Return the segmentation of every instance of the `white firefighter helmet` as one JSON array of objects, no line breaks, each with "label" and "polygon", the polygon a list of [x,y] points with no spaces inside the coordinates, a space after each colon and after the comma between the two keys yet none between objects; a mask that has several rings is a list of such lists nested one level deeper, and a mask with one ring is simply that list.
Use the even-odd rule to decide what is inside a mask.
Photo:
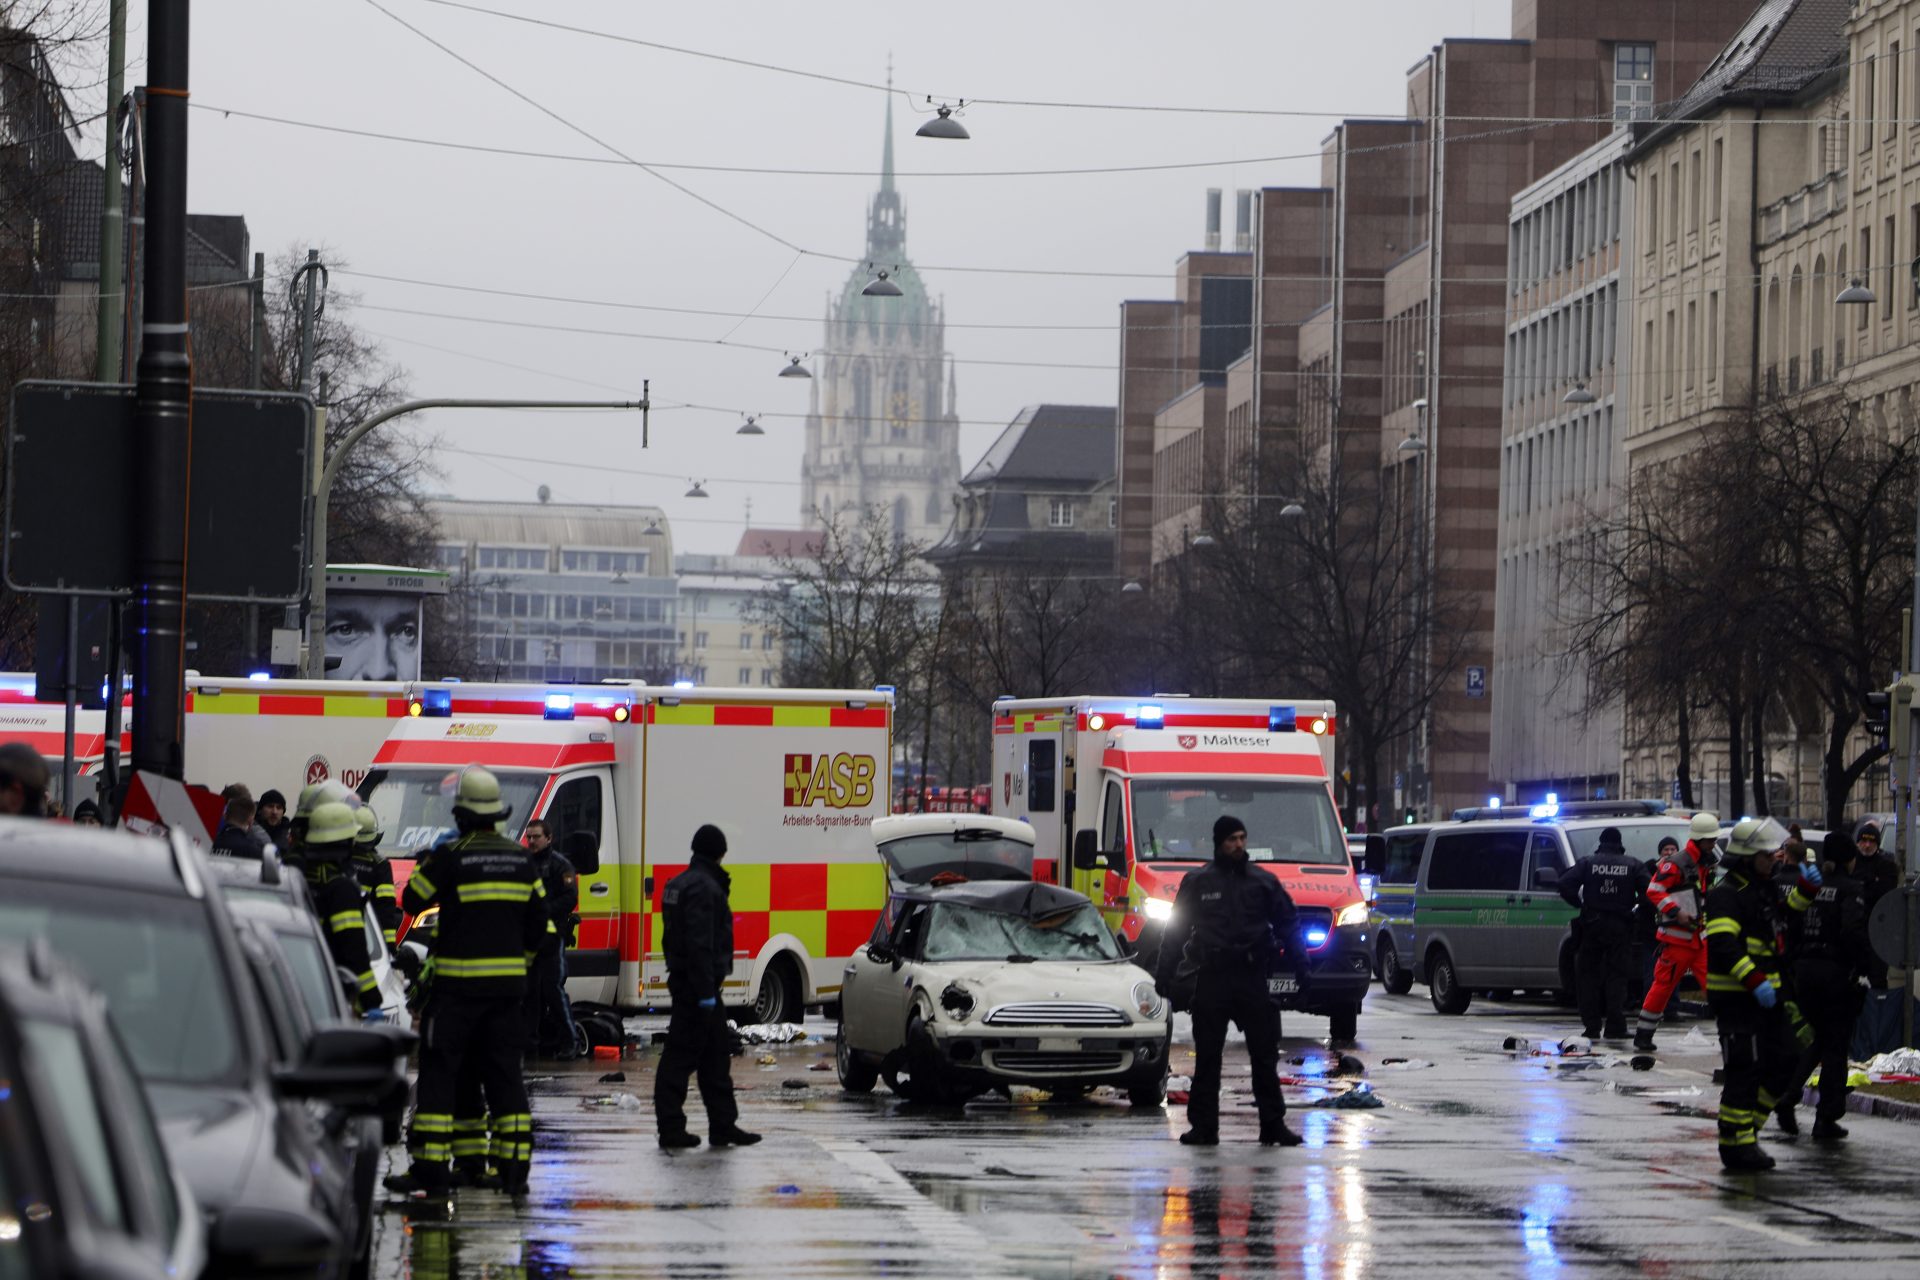
[{"label": "white firefighter helmet", "polygon": [[1707,811],[1701,811],[1694,814],[1689,824],[1688,832],[1690,839],[1699,842],[1711,842],[1718,837],[1720,824],[1717,815]]},{"label": "white firefighter helmet", "polygon": [[1782,847],[1790,833],[1774,818],[1741,818],[1733,827],[1728,838],[1727,851],[1729,856],[1736,857],[1773,853]]},{"label": "white firefighter helmet", "polygon": [[294,812],[295,818],[305,818],[310,816],[314,808],[321,803],[336,802],[344,804],[350,809],[357,809],[361,803],[358,794],[338,780],[328,779],[323,781],[310,784],[303,788],[299,795]]},{"label": "white firefighter helmet", "polygon": [[507,818],[511,810],[503,803],[501,787],[498,778],[488,769],[475,765],[465,768],[461,773],[453,801],[453,808],[457,811],[463,810],[477,817]]},{"label": "white firefighter helmet", "polygon": [[382,836],[379,820],[371,806],[364,805],[356,811],[359,831],[355,844],[365,847],[375,847],[380,843]]},{"label": "white firefighter helmet", "polygon": [[308,847],[324,847],[351,843],[360,835],[360,823],[352,809],[342,802],[329,800],[315,805],[309,815],[305,842]]}]

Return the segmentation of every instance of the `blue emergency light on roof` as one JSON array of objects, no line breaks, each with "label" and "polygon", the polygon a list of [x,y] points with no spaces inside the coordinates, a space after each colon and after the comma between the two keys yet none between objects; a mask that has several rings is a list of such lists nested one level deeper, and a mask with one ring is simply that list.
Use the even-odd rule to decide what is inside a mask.
[{"label": "blue emergency light on roof", "polygon": [[438,717],[449,717],[452,713],[452,691],[445,689],[428,688],[423,691],[421,702],[423,714]]},{"label": "blue emergency light on roof", "polygon": [[272,677],[271,671],[256,671],[249,673],[248,679],[251,681],[270,681]]},{"label": "blue emergency light on roof", "polygon": [[574,716],[574,701],[571,693],[548,693],[545,698],[544,718],[550,720],[571,720]]},{"label": "blue emergency light on roof", "polygon": [[1549,792],[1546,801],[1529,807],[1529,816],[1536,819],[1556,817],[1559,811],[1557,796]]},{"label": "blue emergency light on roof", "polygon": [[680,689],[692,689],[696,686],[692,680],[675,680],[672,685],[673,688]]},{"label": "blue emergency light on roof", "polygon": [[1292,732],[1296,730],[1297,719],[1296,708],[1289,706],[1275,706],[1269,708],[1269,732]]},{"label": "blue emergency light on roof", "polygon": [[1502,797],[1497,796],[1489,796],[1487,802],[1487,807],[1493,809],[1497,809],[1501,807],[1502,803]]},{"label": "blue emergency light on roof", "polygon": [[1140,704],[1136,709],[1134,718],[1137,727],[1154,728],[1162,727],[1164,723],[1164,710],[1159,704]]},{"label": "blue emergency light on roof", "polygon": [[895,686],[891,684],[878,684],[874,686],[874,691],[879,693],[892,694],[896,692]]}]

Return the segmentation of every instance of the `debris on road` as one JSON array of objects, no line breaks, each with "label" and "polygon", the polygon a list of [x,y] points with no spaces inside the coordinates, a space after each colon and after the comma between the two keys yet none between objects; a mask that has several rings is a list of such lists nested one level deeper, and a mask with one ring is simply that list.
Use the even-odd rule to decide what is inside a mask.
[{"label": "debris on road", "polygon": [[1346,1091],[1325,1096],[1313,1101],[1308,1105],[1318,1108],[1343,1109],[1380,1109],[1385,1105],[1372,1090],[1363,1084],[1359,1084]]},{"label": "debris on road", "polygon": [[1345,1076],[1364,1075],[1368,1071],[1365,1065],[1361,1060],[1351,1055],[1343,1054],[1338,1057],[1334,1075]]},{"label": "debris on road", "polygon": [[791,1090],[802,1090],[811,1087],[809,1081],[802,1079],[790,1078],[782,1081],[782,1087]]},{"label": "debris on road", "polygon": [[1436,1064],[1425,1059],[1395,1057],[1382,1058],[1380,1064],[1384,1068],[1399,1070],[1412,1070],[1433,1068]]},{"label": "debris on road", "polygon": [[644,1110],[644,1105],[640,1099],[631,1093],[618,1092],[610,1095],[581,1098],[580,1103],[581,1109],[594,1110],[598,1109],[637,1112]]},{"label": "debris on road", "polygon": [[777,1065],[778,1059],[774,1054],[762,1054],[756,1059],[757,1065],[768,1066]]},{"label": "debris on road", "polygon": [[1903,1048],[1876,1055],[1864,1065],[1870,1080],[1878,1081],[1893,1077],[1920,1077],[1920,1049]]},{"label": "debris on road", "polygon": [[804,1028],[792,1023],[752,1024],[743,1027],[730,1023],[732,1031],[741,1041],[751,1044],[776,1044],[797,1042],[808,1038]]},{"label": "debris on road", "polygon": [[1689,1029],[1688,1033],[1679,1041],[1679,1047],[1690,1050],[1718,1050],[1719,1044],[1717,1037],[1707,1035],[1698,1025]]},{"label": "debris on road", "polygon": [[1614,1080],[1609,1080],[1606,1087],[1610,1091],[1626,1096],[1657,1098],[1682,1098],[1699,1096],[1702,1091],[1699,1086],[1691,1085],[1663,1086],[1628,1083]]},{"label": "debris on road", "polygon": [[625,1083],[627,1079],[626,1074],[622,1071],[615,1071],[603,1075],[599,1077],[598,1082],[603,1084],[610,1083]]}]

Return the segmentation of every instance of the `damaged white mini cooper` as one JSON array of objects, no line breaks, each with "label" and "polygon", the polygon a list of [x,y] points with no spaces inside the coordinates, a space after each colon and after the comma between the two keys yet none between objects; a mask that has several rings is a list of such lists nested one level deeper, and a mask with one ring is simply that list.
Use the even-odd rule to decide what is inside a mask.
[{"label": "damaged white mini cooper", "polygon": [[864,1094],[883,1078],[894,1093],[915,1101],[955,1104],[982,1093],[1023,1083],[1070,1096],[1104,1084],[1124,1089],[1134,1106],[1159,1106],[1165,1099],[1172,1015],[1148,973],[1131,963],[1087,896],[1033,879],[1034,831],[1027,823],[972,814],[887,816],[872,822],[873,837],[889,873],[889,898],[869,943],[844,968],[837,1061],[842,1088]]}]

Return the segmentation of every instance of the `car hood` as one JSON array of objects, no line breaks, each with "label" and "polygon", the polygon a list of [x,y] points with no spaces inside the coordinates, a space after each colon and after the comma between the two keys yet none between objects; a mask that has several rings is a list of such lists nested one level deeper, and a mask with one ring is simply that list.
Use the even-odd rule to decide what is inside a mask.
[{"label": "car hood", "polygon": [[1136,983],[1153,981],[1146,971],[1131,963],[1090,964],[1051,961],[1011,964],[999,960],[923,963],[919,967],[919,982],[936,996],[955,981],[971,992],[986,1009],[1003,1003],[1063,1001],[1108,1004],[1134,1015],[1132,989]]},{"label": "car hood", "polygon": [[230,1205],[248,1183],[270,1122],[258,1100],[244,1090],[226,1087],[195,1087],[154,1084],[148,1090],[170,1158],[185,1178],[202,1207],[217,1213]]}]

